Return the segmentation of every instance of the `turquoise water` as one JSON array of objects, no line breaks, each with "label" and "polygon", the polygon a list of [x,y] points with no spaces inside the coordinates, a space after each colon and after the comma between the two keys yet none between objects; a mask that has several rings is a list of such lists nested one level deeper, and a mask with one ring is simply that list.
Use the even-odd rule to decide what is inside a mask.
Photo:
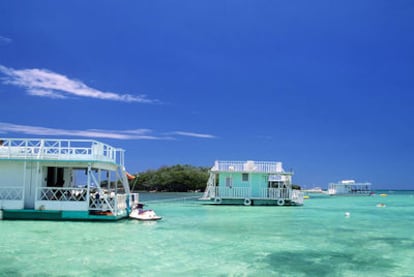
[{"label": "turquoise water", "polygon": [[[372,197],[313,197],[306,199],[303,207],[259,207],[203,205],[190,198],[192,194],[142,194],[141,199],[164,218],[158,222],[143,222],[128,220],[111,223],[94,222],[0,221],[0,276],[414,276],[414,191],[406,192],[389,192],[387,197],[376,196]],[[375,207],[379,202],[386,203],[386,208]],[[349,217],[344,216],[346,212],[350,213]]]}]

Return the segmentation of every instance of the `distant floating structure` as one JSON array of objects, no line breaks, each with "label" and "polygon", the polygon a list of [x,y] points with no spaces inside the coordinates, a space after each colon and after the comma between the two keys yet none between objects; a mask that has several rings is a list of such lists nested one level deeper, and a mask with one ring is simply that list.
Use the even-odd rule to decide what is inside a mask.
[{"label": "distant floating structure", "polygon": [[328,194],[334,196],[334,195],[338,195],[359,196],[357,195],[365,196],[369,196],[373,194],[373,192],[371,188],[372,187],[371,183],[367,182],[361,183],[355,182],[355,180],[342,180],[342,181],[335,183],[330,183],[328,187]]}]

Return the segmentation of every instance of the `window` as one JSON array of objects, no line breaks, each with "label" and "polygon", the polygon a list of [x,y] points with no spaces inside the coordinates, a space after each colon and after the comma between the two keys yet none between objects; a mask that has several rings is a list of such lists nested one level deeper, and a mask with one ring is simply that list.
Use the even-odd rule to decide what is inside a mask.
[{"label": "window", "polygon": [[247,173],[243,173],[242,176],[242,181],[244,182],[248,182],[249,180],[249,174]]},{"label": "window", "polygon": [[226,187],[228,187],[232,188],[232,177],[226,177]]}]

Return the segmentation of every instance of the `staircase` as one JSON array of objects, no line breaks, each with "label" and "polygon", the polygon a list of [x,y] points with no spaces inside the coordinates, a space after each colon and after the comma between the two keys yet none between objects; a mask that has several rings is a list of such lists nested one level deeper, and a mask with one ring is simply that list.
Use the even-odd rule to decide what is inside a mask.
[{"label": "staircase", "polygon": [[215,187],[216,179],[216,174],[211,172],[209,178],[207,182],[207,186],[203,195],[199,200],[210,200],[210,199],[215,197],[215,191],[216,185]]}]

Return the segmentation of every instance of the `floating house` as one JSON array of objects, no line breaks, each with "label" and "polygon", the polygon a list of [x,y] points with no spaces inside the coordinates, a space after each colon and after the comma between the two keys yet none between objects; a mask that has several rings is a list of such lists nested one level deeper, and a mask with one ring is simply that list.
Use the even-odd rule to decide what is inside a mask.
[{"label": "floating house", "polygon": [[288,206],[303,205],[303,194],[300,190],[292,188],[292,178],[293,172],[288,172],[283,170],[281,162],[253,161],[216,161],[214,165],[211,169],[206,189],[203,196],[200,200],[204,200],[209,201],[213,204],[246,205],[246,206],[255,205],[267,205]]},{"label": "floating house", "polygon": [[130,208],[138,204],[138,193],[130,193],[127,176],[124,165],[124,150],[93,140],[57,139],[10,139],[0,139],[0,216],[4,219],[39,219],[62,220],[116,220],[128,217]]},{"label": "floating house", "polygon": [[332,196],[335,195],[351,195],[349,196],[365,195],[365,196],[374,194],[371,188],[371,183],[366,182],[362,183],[358,183],[353,180],[342,180],[342,181],[335,183],[330,183],[328,187],[328,194]]}]

